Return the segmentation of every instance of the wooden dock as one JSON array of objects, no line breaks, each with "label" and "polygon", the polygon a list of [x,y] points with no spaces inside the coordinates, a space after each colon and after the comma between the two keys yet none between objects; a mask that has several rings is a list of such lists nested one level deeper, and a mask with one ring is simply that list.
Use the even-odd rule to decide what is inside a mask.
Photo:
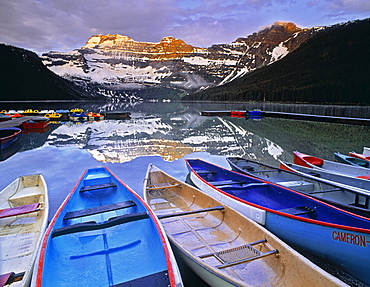
[{"label": "wooden dock", "polygon": [[[309,114],[287,113],[283,112],[261,111],[262,117],[281,118],[299,120],[313,121],[322,122],[336,123],[345,124],[355,125],[370,126],[370,119],[366,118],[338,117],[334,116],[315,115]],[[202,111],[201,114],[203,116],[232,116],[236,114],[243,115],[248,120],[248,111]]]}]

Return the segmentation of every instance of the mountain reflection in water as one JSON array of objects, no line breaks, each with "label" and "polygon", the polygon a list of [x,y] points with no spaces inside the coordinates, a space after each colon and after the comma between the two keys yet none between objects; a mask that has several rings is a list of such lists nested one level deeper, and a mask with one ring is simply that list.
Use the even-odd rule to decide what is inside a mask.
[{"label": "mountain reflection in water", "polygon": [[[98,122],[68,122],[60,124],[50,124],[51,129],[43,134],[22,134],[23,150],[32,149],[46,144],[58,147],[76,147],[88,150],[95,159],[102,162],[127,162],[137,157],[158,155],[169,161],[182,158],[184,155],[199,151],[207,152],[211,154],[227,156],[241,156],[276,165],[276,159],[291,161],[292,157],[291,152],[297,150],[329,159],[333,159],[333,152],[338,151],[344,153],[354,150],[361,153],[363,146],[369,145],[369,127],[279,119],[264,118],[258,121],[224,117],[210,117],[200,116],[200,110],[244,110],[248,108],[248,104],[147,103],[136,104],[132,106],[127,106],[83,104],[79,106],[89,111],[105,112],[113,110],[127,112],[131,112],[131,118],[120,120],[106,120]],[[354,107],[353,111],[358,112],[361,107]],[[302,113],[302,105],[297,106]],[[331,107],[330,111],[335,113],[335,109]],[[313,109],[308,104],[307,109]],[[344,113],[340,106],[340,113]],[[323,111],[329,110],[323,107]]]}]

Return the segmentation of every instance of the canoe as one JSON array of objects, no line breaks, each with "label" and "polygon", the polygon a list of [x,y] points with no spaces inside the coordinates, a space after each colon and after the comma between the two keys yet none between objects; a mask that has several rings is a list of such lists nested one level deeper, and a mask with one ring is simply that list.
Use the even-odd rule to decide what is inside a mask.
[{"label": "canoe", "polygon": [[363,154],[357,153],[353,151],[354,152],[349,152],[349,155],[356,158],[362,159],[368,161],[370,161],[370,155]]},{"label": "canoe", "polygon": [[317,199],[354,213],[370,218],[370,191],[356,188],[349,186],[344,187],[333,182],[329,182],[316,177],[300,173],[290,171],[286,168],[282,169],[250,160],[238,157],[228,157],[227,160],[232,170],[252,176],[284,186]]},{"label": "canoe", "polygon": [[66,198],[54,216],[45,234],[32,281],[32,286],[76,286],[76,282],[81,286],[148,286],[148,282],[154,281],[160,286],[182,286],[181,277],[169,243],[164,233],[163,228],[153,212],[140,196],[123,183],[106,168],[94,168],[86,170],[76,185]]},{"label": "canoe", "polygon": [[200,189],[259,223],[301,253],[313,255],[342,270],[366,284],[370,284],[370,278],[368,274],[370,270],[369,260],[370,256],[370,219],[353,214],[297,192],[270,182],[226,169],[198,159],[187,159],[186,163],[190,172],[190,180]]},{"label": "canoe", "polygon": [[329,172],[325,170],[314,169],[302,166],[297,164],[280,161],[280,168],[283,169],[298,173],[303,173],[306,175],[315,177],[333,184],[339,185],[345,188],[351,189],[356,188],[360,189],[364,191],[370,191],[370,180],[366,179],[367,177],[363,178],[359,177],[355,177],[347,175]]},{"label": "canoe", "polygon": [[335,160],[341,163],[357,166],[368,168],[370,167],[370,162],[366,160],[355,157],[353,157],[349,155],[342,154],[338,152],[334,152]]},{"label": "canoe", "polygon": [[363,154],[367,156],[370,156],[370,148],[368,147],[363,147]]},{"label": "canoe", "polygon": [[336,286],[345,285],[342,281],[329,274],[298,253],[278,238],[261,226],[226,205],[195,188],[170,176],[153,165],[149,165],[144,183],[143,195],[145,200],[159,217],[167,235],[175,251],[190,268],[210,286]]},{"label": "canoe", "polygon": [[45,180],[41,174],[36,174],[19,177],[11,183],[0,192],[0,252],[1,256],[0,273],[0,287],[9,284],[13,287],[20,286],[29,286],[36,257],[42,241],[42,236],[47,226],[48,214],[49,207],[48,202],[48,190]]},{"label": "canoe", "polygon": [[104,118],[104,116],[103,115],[99,113],[90,112],[86,114],[87,117],[89,121],[96,121],[103,120]]},{"label": "canoe", "polygon": [[41,129],[45,128],[48,124],[50,120],[49,118],[43,117],[36,117],[22,123],[23,128],[26,129]]},{"label": "canoe", "polygon": [[332,161],[322,159],[318,157],[313,156],[298,152],[299,151],[293,151],[294,159],[294,163],[302,166],[311,168],[317,170],[324,170],[328,172],[342,174],[351,176],[356,177],[360,176],[365,178],[368,176],[370,180],[370,169],[358,166],[353,166]]},{"label": "canoe", "polygon": [[88,119],[87,115],[83,112],[79,113],[78,112],[74,112],[69,115],[69,119],[72,121],[87,121]]},{"label": "canoe", "polygon": [[8,115],[0,113],[0,122],[11,120],[13,118],[9,115]]},{"label": "canoe", "polygon": [[8,147],[18,139],[22,131],[20,128],[14,127],[11,127],[7,128],[1,128],[0,131],[0,149],[4,149]]}]

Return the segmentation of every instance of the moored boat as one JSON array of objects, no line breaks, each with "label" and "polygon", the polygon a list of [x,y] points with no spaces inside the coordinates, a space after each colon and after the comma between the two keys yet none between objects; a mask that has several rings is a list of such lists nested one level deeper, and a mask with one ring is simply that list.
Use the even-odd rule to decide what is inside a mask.
[{"label": "moored boat", "polygon": [[15,127],[12,127],[8,128],[1,128],[0,131],[0,149],[4,149],[8,147],[18,139],[22,131],[20,128]]},{"label": "moored boat", "polygon": [[348,153],[350,154],[349,155],[356,158],[362,159],[368,161],[370,161],[370,155],[363,154],[357,153],[353,151]]},{"label": "moored boat", "polygon": [[368,147],[363,147],[363,154],[367,156],[370,156],[370,148]]},{"label": "moored boat", "polygon": [[302,166],[311,168],[317,170],[324,170],[328,172],[342,174],[351,176],[356,177],[360,176],[364,178],[368,176],[370,177],[370,169],[365,167],[355,166],[349,165],[327,160],[317,157],[298,152],[299,151],[293,151],[294,158],[294,163]]},{"label": "moored boat", "polygon": [[333,182],[329,182],[313,176],[290,171],[286,168],[282,169],[250,160],[238,157],[228,157],[227,160],[233,170],[242,173],[281,185],[315,198],[349,211],[363,216],[370,217],[370,191],[356,188],[349,186],[344,187]]},{"label": "moored boat", "polygon": [[48,192],[46,182],[41,174],[36,174],[19,177],[11,183],[0,192],[0,252],[1,256],[0,273],[0,282],[6,283],[13,287],[20,286],[29,286],[37,253],[42,241],[42,237],[47,225],[48,213],[49,208],[48,201]]},{"label": "moored boat", "polygon": [[50,119],[58,119],[62,117],[62,114],[61,113],[51,112],[52,113],[47,113],[43,116]]},{"label": "moored boat", "polygon": [[370,270],[369,262],[370,254],[370,219],[348,212],[285,187],[280,186],[270,182],[226,169],[200,160],[187,159],[186,163],[190,172],[190,179],[197,187],[259,223],[293,247],[304,254],[311,254],[320,258],[365,283],[370,285],[370,278],[367,274]]},{"label": "moored boat", "polygon": [[83,112],[74,112],[69,115],[69,119],[72,121],[87,121],[88,119],[87,115]]},{"label": "moored boat", "polygon": [[0,122],[11,120],[13,118],[8,114],[4,114],[0,113]]},{"label": "moored boat", "polygon": [[370,167],[370,162],[366,160],[355,157],[353,157],[349,155],[342,154],[338,152],[334,152],[335,160],[341,163],[357,166],[368,168]]},{"label": "moored boat", "polygon": [[48,124],[49,122],[49,118],[43,117],[36,117],[29,120],[22,122],[22,125],[24,129],[41,129],[45,128]]},{"label": "moored boat", "polygon": [[32,280],[32,286],[60,286],[62,281],[64,286],[118,286],[150,286],[154,281],[159,286],[182,286],[182,280],[170,246],[159,221],[153,212],[140,196],[123,183],[106,168],[93,168],[86,171],[55,214],[45,234],[35,269],[35,275]]},{"label": "moored boat", "polygon": [[366,179],[367,177],[364,178],[351,176],[342,174],[329,172],[325,170],[321,169],[314,169],[302,166],[297,164],[285,162],[280,161],[280,168],[294,172],[302,173],[306,175],[321,179],[322,180],[328,181],[328,183],[339,185],[345,188],[357,188],[369,193],[370,189],[370,180]]},{"label": "moored boat", "polygon": [[309,261],[267,230],[231,208],[212,197],[189,185],[176,179],[152,165],[149,165],[144,183],[143,196],[159,218],[172,244],[186,264],[210,286],[338,286],[345,284]]},{"label": "moored boat", "polygon": [[87,117],[89,121],[97,121],[102,120],[104,119],[104,115],[103,115],[99,113],[90,112],[86,114]]}]

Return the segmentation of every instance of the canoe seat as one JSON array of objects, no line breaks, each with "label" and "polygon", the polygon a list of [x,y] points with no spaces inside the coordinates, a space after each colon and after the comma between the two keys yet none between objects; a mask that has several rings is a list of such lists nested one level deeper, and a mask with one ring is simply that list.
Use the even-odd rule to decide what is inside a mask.
[{"label": "canoe seat", "polygon": [[25,272],[17,273],[11,272],[9,273],[0,275],[0,287],[4,287],[3,286],[12,284],[14,282],[21,281],[23,278],[25,274]]},{"label": "canoe seat", "polygon": [[356,194],[355,198],[355,202],[350,204],[348,204],[357,207],[368,209],[369,207],[370,200],[369,196],[365,195],[362,195]]},{"label": "canoe seat", "polygon": [[113,183],[104,183],[106,184],[102,184],[92,185],[84,186],[80,189],[80,193],[87,191],[90,191],[99,189],[103,189],[112,187],[116,187],[117,186]]},{"label": "canoe seat", "polygon": [[0,210],[0,218],[5,218],[7,217],[20,215],[29,213],[33,212],[38,211],[40,210],[39,205],[41,204],[37,203],[33,203],[33,204],[24,205]]},{"label": "canoe seat", "polygon": [[156,273],[145,276],[129,281],[113,285],[110,287],[133,287],[152,286],[171,286],[168,274],[168,270],[164,270]]},{"label": "canoe seat", "polygon": [[303,159],[313,165],[318,166],[322,166],[324,164],[324,160],[323,159],[312,156],[305,156]]},{"label": "canoe seat", "polygon": [[316,211],[308,207],[304,206],[298,206],[300,207],[295,207],[283,209],[278,210],[278,211],[298,216],[298,215],[302,215],[316,212]]},{"label": "canoe seat", "polygon": [[227,192],[238,197],[242,196],[247,190],[251,189],[255,188],[254,189],[267,186],[270,184],[266,183],[260,182],[256,182],[254,183],[250,183],[245,185],[235,186],[231,186],[221,187],[222,190]]},{"label": "canoe seat", "polygon": [[272,172],[276,172],[276,170],[255,170],[253,171],[249,171],[252,173],[259,173]]},{"label": "canoe seat", "polygon": [[165,183],[160,183],[152,184],[147,186],[147,190],[153,190],[169,188],[174,187],[179,187],[182,185],[174,182],[167,182]]},{"label": "canoe seat", "polygon": [[118,203],[117,203],[101,206],[80,210],[75,211],[67,212],[64,217],[64,220],[92,215],[105,212],[112,211],[125,208],[136,206],[136,205],[133,201],[129,200],[130,201],[126,201]]},{"label": "canoe seat", "polygon": [[111,227],[125,223],[139,220],[143,219],[148,218],[148,212],[140,212],[142,213],[127,214],[111,218],[107,221],[99,223],[94,221],[79,223],[68,226],[53,230],[52,234],[52,238],[63,235],[80,232],[103,229]]},{"label": "canoe seat", "polygon": [[216,174],[216,172],[211,170],[196,170],[194,171],[198,174]]},{"label": "canoe seat", "polygon": [[331,189],[318,191],[309,192],[308,194],[313,194],[326,193],[333,192],[342,191],[342,189],[338,188],[333,188],[335,189]]},{"label": "canoe seat", "polygon": [[230,267],[236,265],[246,263],[258,259],[271,255],[279,253],[277,249],[272,249],[268,244],[264,245],[270,250],[266,252],[262,252],[254,247],[252,246],[259,244],[267,243],[267,239],[263,239],[258,241],[234,248],[207,254],[199,256],[201,259],[213,256],[223,264],[217,266],[215,267],[220,269]]},{"label": "canoe seat", "polygon": [[226,180],[222,181],[217,181],[211,182],[211,181],[208,183],[214,186],[232,185],[237,184],[242,185],[246,183],[246,182],[239,180]]},{"label": "canoe seat", "polygon": [[309,192],[313,190],[314,188],[313,183],[312,183],[305,181],[285,181],[283,182],[276,182],[276,183],[285,187],[288,188],[296,190],[305,192]]}]

